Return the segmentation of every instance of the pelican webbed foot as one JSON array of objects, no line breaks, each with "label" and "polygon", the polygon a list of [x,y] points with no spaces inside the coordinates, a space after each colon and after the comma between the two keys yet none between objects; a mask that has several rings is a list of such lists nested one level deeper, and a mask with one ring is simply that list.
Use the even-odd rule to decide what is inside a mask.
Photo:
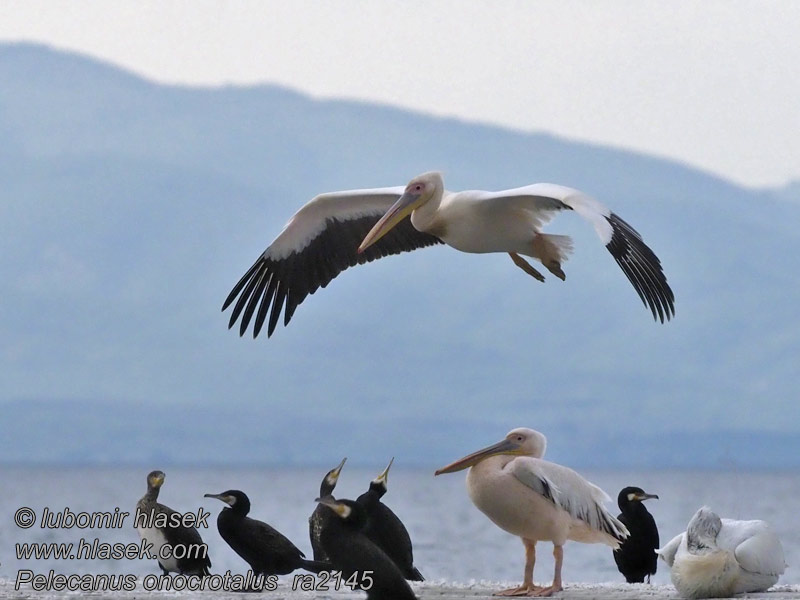
[{"label": "pelican webbed foot", "polygon": [[560,279],[564,281],[566,277],[564,272],[561,268],[561,263],[557,261],[553,260],[552,261],[544,262],[544,266],[552,273]]},{"label": "pelican webbed foot", "polygon": [[533,597],[539,595],[540,591],[547,589],[541,586],[523,584],[515,588],[511,588],[499,591],[494,593],[493,596],[520,597]]},{"label": "pelican webbed foot", "polygon": [[517,266],[525,272],[541,282],[544,282],[545,280],[544,276],[537,270],[533,267],[518,254],[517,253],[509,252],[509,255],[516,266]]},{"label": "pelican webbed foot", "polygon": [[532,595],[538,597],[549,597],[558,592],[563,591],[563,586],[559,585],[551,585],[550,587],[540,588],[538,592]]}]

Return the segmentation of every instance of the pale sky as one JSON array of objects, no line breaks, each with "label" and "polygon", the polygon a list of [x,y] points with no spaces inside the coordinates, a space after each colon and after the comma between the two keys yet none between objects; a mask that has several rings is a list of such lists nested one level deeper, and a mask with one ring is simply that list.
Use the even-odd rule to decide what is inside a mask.
[{"label": "pale sky", "polygon": [[99,57],[161,82],[200,85],[279,83],[319,97],[342,97],[377,101],[417,110],[627,148],[676,159],[748,186],[776,186],[800,177],[800,2],[791,0],[754,1],[672,0],[589,1],[351,0],[333,1],[133,0],[0,0],[0,41],[37,41]]}]

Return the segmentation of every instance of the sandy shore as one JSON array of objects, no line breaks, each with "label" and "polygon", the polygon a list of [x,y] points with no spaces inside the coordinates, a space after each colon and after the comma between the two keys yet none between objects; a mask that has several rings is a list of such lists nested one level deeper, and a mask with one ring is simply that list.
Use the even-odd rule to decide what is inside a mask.
[{"label": "sandy shore", "polygon": [[[197,598],[201,600],[216,600],[241,599],[245,597],[255,597],[255,594],[219,591],[146,591],[139,582],[135,591],[106,592],[66,591],[35,591],[25,584],[19,591],[14,589],[14,581],[0,578],[0,600],[11,599],[38,599],[43,600],[68,597],[102,600],[127,600],[157,598]],[[663,600],[680,598],[672,586],[650,585],[643,584],[623,585],[616,583],[601,584],[567,584],[566,589],[555,597],[567,600],[627,600],[644,599]],[[447,584],[427,582],[413,586],[416,593],[421,600],[466,600],[478,598],[492,598],[491,593],[504,585],[487,582],[472,584]],[[324,600],[364,599],[364,594],[347,590],[321,592],[293,591],[287,583],[281,581],[277,590],[260,594],[271,599],[303,600],[313,598]],[[800,585],[786,586],[777,585],[770,592],[742,595],[737,598],[760,599],[800,599]]]}]

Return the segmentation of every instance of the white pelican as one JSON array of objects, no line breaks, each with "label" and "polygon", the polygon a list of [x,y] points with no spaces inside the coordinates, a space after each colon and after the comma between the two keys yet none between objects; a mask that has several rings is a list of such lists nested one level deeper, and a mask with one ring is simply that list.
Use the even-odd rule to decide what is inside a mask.
[{"label": "white pelican", "polygon": [[[475,506],[501,528],[522,538],[526,551],[526,561],[522,586],[501,591],[494,595],[513,596],[549,596],[563,589],[561,575],[564,543],[569,539],[586,543],[604,543],[615,549],[629,535],[626,527],[605,509],[604,503],[611,500],[606,493],[569,468],[542,460],[546,447],[546,437],[539,432],[526,428],[517,428],[508,433],[504,440],[478,451],[436,471],[436,475],[458,471],[472,466],[466,480],[469,495]],[[554,545],[555,570],[552,585],[548,587],[535,586],[533,582],[536,541],[551,541]]]},{"label": "white pelican", "polygon": [[476,253],[507,252],[516,265],[539,281],[545,281],[543,276],[519,255],[535,258],[562,281],[566,277],[560,266],[572,250],[571,237],[541,233],[541,228],[559,210],[573,210],[593,224],[597,233],[654,316],[662,322],[674,315],[674,296],[663,273],[659,259],[631,226],[596,200],[576,190],[558,185],[542,183],[498,192],[476,191],[449,192],[445,190],[442,175],[436,171],[417,176],[406,186],[325,193],[317,196],[301,208],[233,288],[224,303],[223,311],[236,300],[229,323],[230,329],[241,314],[240,335],[244,334],[255,312],[254,337],[258,335],[269,311],[268,336],[272,334],[284,308],[284,325],[288,324],[296,308],[308,295],[325,286],[346,268],[390,255],[442,243],[464,252]]},{"label": "white pelican", "polygon": [[783,549],[777,536],[766,522],[758,520],[746,521],[722,519],[707,507],[701,507],[687,525],[687,531],[678,535],[657,553],[670,567],[672,581],[679,593],[688,598],[730,597],[736,594],[765,591],[777,582],[785,567]]}]

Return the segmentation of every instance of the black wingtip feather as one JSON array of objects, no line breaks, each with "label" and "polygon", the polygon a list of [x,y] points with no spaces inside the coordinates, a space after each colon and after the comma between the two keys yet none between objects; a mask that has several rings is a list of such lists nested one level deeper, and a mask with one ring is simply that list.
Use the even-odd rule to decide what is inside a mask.
[{"label": "black wingtip feather", "polygon": [[246,330],[257,305],[268,282],[267,274],[261,273],[258,282],[253,291],[241,317],[241,330]]},{"label": "black wingtip feather", "polygon": [[607,219],[613,230],[612,238],[606,246],[633,286],[642,301],[650,310],[655,320],[663,323],[670,320],[674,315],[674,295],[664,275],[660,261],[653,251],[646,245],[637,231],[617,215],[611,212]]},{"label": "black wingtip feather", "polygon": [[225,311],[228,307],[239,294],[243,288],[250,279],[254,272],[261,267],[264,259],[262,255],[240,279],[231,291],[224,302],[221,310]]},{"label": "black wingtip feather", "polygon": [[281,280],[276,291],[270,316],[268,331],[268,337],[270,337],[274,331],[279,319],[286,295],[286,285],[284,280]]},{"label": "black wingtip feather", "polygon": [[233,288],[223,304],[223,311],[233,304],[228,328],[232,328],[241,315],[240,335],[244,334],[252,320],[253,336],[257,338],[267,320],[267,336],[271,337],[283,311],[284,325],[288,325],[296,309],[307,296],[324,287],[340,273],[350,267],[390,255],[441,243],[440,238],[415,230],[408,217],[380,240],[361,254],[356,253],[358,246],[378,217],[362,217],[347,221],[328,220],[325,228],[303,250],[279,259],[270,258],[268,248]]}]

